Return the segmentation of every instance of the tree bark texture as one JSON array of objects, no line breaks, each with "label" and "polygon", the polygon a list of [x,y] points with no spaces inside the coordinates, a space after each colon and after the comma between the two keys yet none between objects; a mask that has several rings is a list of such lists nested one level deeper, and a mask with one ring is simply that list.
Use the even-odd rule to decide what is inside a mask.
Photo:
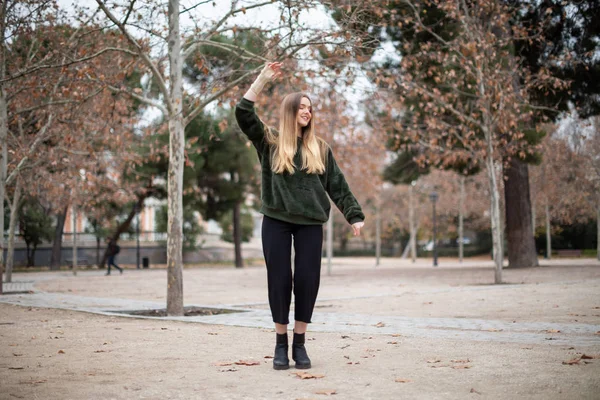
[{"label": "tree bark texture", "polygon": [[[495,275],[494,280],[496,284],[502,283],[503,252],[503,248],[501,226],[499,195],[495,169],[496,164],[491,156],[486,156],[486,165],[490,194],[490,211],[493,245],[493,255],[495,266]],[[488,154],[492,154],[491,150]]]},{"label": "tree bark texture", "polygon": [[234,206],[233,213],[232,224],[233,222],[233,234],[234,244],[235,260],[235,264],[236,268],[243,268],[244,264],[242,256],[242,230],[241,226],[240,205],[240,201],[237,201]]},{"label": "tree bark texture", "polygon": [[526,267],[534,267],[539,265],[532,228],[532,214],[530,196],[528,168],[527,164],[515,158],[512,157],[509,168],[504,171],[508,179],[507,179],[504,186],[505,198],[506,231],[508,250],[509,267],[519,268]]},{"label": "tree bark texture", "polygon": [[60,213],[56,214],[56,223],[53,244],[51,259],[51,270],[59,270],[61,263],[61,254],[64,226],[68,209],[68,206],[65,206]]},{"label": "tree bark texture", "polygon": [[459,225],[458,229],[459,241],[459,262],[462,263],[464,254],[464,225],[463,221],[464,215],[465,186],[465,177],[461,175],[460,180],[460,187],[459,210]]},{"label": "tree bark texture", "polygon": [[77,270],[78,256],[77,252],[78,248],[77,239],[77,208],[74,203],[72,206],[72,224],[73,228],[72,257],[72,265],[73,275],[77,275]]},{"label": "tree bark texture", "polygon": [[14,263],[15,237],[15,233],[20,206],[22,194],[22,181],[19,177],[17,180],[10,213],[9,232],[7,255],[6,266],[6,282],[12,282],[12,274]]},{"label": "tree bark texture", "polygon": [[[5,192],[7,172],[7,142],[8,128],[7,101],[4,83],[0,83],[0,295],[3,294],[3,285],[4,245],[4,210]],[[2,45],[0,48],[0,79],[5,78],[6,68],[6,47],[5,45],[7,1],[3,1],[0,7],[0,37]]]},{"label": "tree bark texture", "polygon": [[548,201],[546,198],[545,210],[546,224],[546,259],[551,259],[552,253],[551,232],[551,226],[550,211]]},{"label": "tree bark texture", "polygon": [[183,186],[184,148],[185,141],[183,120],[182,67],[181,42],[179,20],[179,0],[169,0],[168,9],[169,28],[168,45],[170,80],[170,101],[173,110],[168,114],[169,145],[168,194],[168,228],[167,251],[167,315],[172,316],[183,316],[183,311],[182,243],[183,235],[182,231],[183,207],[183,199],[182,194]]},{"label": "tree bark texture", "polygon": [[414,188],[412,184],[409,187],[409,219],[410,235],[409,242],[411,257],[412,262],[415,263],[417,255],[416,246],[416,234],[417,234],[415,226],[414,198]]}]

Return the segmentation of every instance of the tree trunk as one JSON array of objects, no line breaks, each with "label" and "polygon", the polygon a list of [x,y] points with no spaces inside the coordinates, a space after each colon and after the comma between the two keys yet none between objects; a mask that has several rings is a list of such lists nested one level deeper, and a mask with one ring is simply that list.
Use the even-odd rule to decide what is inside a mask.
[{"label": "tree trunk", "polygon": [[546,198],[545,210],[546,222],[546,259],[551,259],[552,250],[551,239],[551,228],[550,213],[548,201]]},{"label": "tree trunk", "polygon": [[600,260],[600,202],[597,207],[597,258],[599,262]]},{"label": "tree trunk", "polygon": [[465,184],[465,176],[460,176],[460,186],[459,209],[459,224],[458,228],[459,242],[459,262],[462,263],[464,254],[464,227],[463,223],[464,213]]},{"label": "tree trunk", "polygon": [[500,211],[499,194],[497,183],[495,167],[495,163],[491,155],[493,151],[489,151],[488,155],[486,158],[486,167],[488,176],[488,180],[490,192],[490,210],[493,244],[493,255],[495,266],[495,283],[498,284],[502,283],[503,251]]},{"label": "tree trunk", "polygon": [[73,275],[77,275],[77,263],[78,259],[77,250],[77,209],[74,203],[72,206],[72,224],[73,228],[72,257],[72,265]]},{"label": "tree trunk", "polygon": [[14,252],[15,232],[20,208],[22,191],[22,181],[19,177],[17,180],[10,213],[9,232],[7,256],[6,265],[6,282],[12,282],[12,274],[14,262]]},{"label": "tree trunk", "polygon": [[242,234],[240,212],[240,201],[237,201],[234,206],[233,213],[233,220],[232,218],[233,226],[234,252],[235,252],[235,264],[236,268],[243,268],[244,264],[242,256]]},{"label": "tree trunk", "polygon": [[33,266],[33,256],[31,251],[30,253],[30,243],[26,242],[26,249],[27,263],[27,267],[29,267]]},{"label": "tree trunk", "polygon": [[100,264],[100,244],[101,240],[99,236],[97,234],[96,237],[96,245],[97,243],[96,252],[96,264],[99,268]]},{"label": "tree trunk", "polygon": [[327,264],[327,275],[330,276],[332,271],[333,244],[333,228],[334,230],[333,221],[333,208],[330,209],[329,217],[327,223],[326,242]]},{"label": "tree trunk", "polygon": [[167,315],[172,316],[183,316],[182,250],[182,217],[183,207],[182,198],[183,178],[184,144],[185,139],[183,122],[182,71],[181,39],[179,25],[179,0],[169,0],[168,11],[169,26],[168,47],[170,82],[170,96],[169,100],[171,107],[168,124],[169,134],[168,203],[168,224],[167,257],[168,280],[167,289]]},{"label": "tree trunk", "polygon": [[[4,212],[5,190],[7,171],[7,159],[8,155],[7,148],[8,122],[7,107],[8,108],[4,82],[0,82],[0,295],[3,294],[3,275],[4,253]],[[0,48],[0,80],[4,79],[6,71],[6,48],[5,44],[6,22],[7,1],[3,1],[0,7],[0,37],[2,45]]]},{"label": "tree trunk", "polygon": [[68,206],[65,206],[58,215],[56,213],[56,223],[51,259],[51,270],[59,270],[61,265],[62,240],[63,238],[64,224],[66,219],[66,215],[68,210]]},{"label": "tree trunk", "polygon": [[378,201],[376,212],[376,266],[380,266],[381,250],[381,206],[380,199],[376,200]]},{"label": "tree trunk", "polygon": [[37,248],[37,244],[34,243],[31,251],[30,264],[29,266],[32,267],[36,266],[35,265],[35,255]]},{"label": "tree trunk", "polygon": [[506,229],[508,252],[509,266],[516,268],[539,266],[533,233],[529,184],[528,165],[515,158],[512,158],[509,167],[504,171],[508,178],[504,185],[505,199]]},{"label": "tree trunk", "polygon": [[409,186],[409,219],[410,235],[409,244],[412,262],[415,263],[417,255],[416,246],[416,234],[417,234],[415,226],[414,198],[414,187],[411,183]]},{"label": "tree trunk", "polygon": [[530,186],[530,195],[531,211],[532,217],[531,215],[532,233],[535,241],[536,231],[536,209],[535,194],[534,188],[531,187],[531,184]]}]

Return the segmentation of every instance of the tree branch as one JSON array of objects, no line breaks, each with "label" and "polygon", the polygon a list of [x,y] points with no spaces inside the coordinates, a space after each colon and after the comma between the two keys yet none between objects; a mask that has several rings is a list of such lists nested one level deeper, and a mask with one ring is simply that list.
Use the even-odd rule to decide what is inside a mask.
[{"label": "tree branch", "polygon": [[264,67],[261,65],[255,69],[246,73],[239,78],[229,83],[223,88],[219,91],[210,96],[206,99],[197,105],[184,119],[184,127],[188,125],[194,118],[200,114],[204,107],[221,96],[239,83],[246,79],[251,75],[255,74]]},{"label": "tree branch", "polygon": [[146,65],[152,70],[153,74],[157,80],[161,91],[166,101],[168,114],[174,113],[174,107],[170,101],[170,94],[165,81],[163,77],[155,64],[153,63],[148,54],[146,54],[139,43],[132,37],[123,24],[122,25],[119,21],[105,5],[102,0],[96,0],[99,6],[111,21],[116,24],[127,39],[136,48],[138,56],[142,58]]}]

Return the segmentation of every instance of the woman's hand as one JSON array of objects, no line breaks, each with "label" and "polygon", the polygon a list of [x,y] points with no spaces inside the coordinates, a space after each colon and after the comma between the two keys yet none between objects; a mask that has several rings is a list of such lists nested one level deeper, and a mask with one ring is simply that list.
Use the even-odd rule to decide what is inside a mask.
[{"label": "woman's hand", "polygon": [[250,88],[257,96],[261,92],[264,87],[266,83],[279,77],[282,75],[281,69],[282,63],[280,62],[268,62],[262,70],[260,74]]},{"label": "woman's hand", "polygon": [[357,222],[353,224],[352,225],[353,230],[354,232],[354,236],[358,236],[360,235],[360,231],[363,226],[364,226],[364,222],[360,221],[362,222]]}]

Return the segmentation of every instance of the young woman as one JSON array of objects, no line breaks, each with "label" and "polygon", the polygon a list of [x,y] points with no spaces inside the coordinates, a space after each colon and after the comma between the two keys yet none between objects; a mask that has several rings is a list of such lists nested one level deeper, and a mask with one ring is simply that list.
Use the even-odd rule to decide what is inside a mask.
[{"label": "young woman", "polygon": [[[287,327],[291,300],[292,288],[295,296],[295,321],[293,334],[292,355],[296,368],[307,369],[312,366],[305,347],[305,332],[311,319],[319,288],[323,233],[323,224],[328,220],[330,208],[329,195],[354,230],[354,235],[359,235],[364,223],[364,215],[339,168],[327,143],[316,136],[312,105],[309,97],[302,93],[292,93],[285,97],[280,109],[280,123],[278,132],[264,125],[255,113],[254,103],[266,83],[281,75],[281,63],[268,63],[236,107],[236,117],[239,126],[252,142],[257,151],[261,165],[262,177],[262,206],[260,211],[264,215],[262,227],[262,241],[267,270],[269,302],[276,332],[276,343],[273,367],[278,370],[289,368]],[[292,275],[291,258],[292,236],[295,253],[294,270]]]}]

